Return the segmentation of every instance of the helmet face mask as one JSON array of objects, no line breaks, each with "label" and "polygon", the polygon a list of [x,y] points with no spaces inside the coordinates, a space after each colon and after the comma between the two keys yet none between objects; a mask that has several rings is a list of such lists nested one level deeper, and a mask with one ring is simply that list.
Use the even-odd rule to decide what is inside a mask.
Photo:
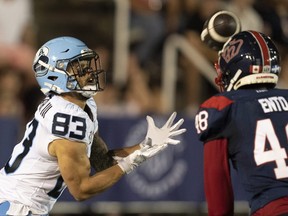
[{"label": "helmet face mask", "polygon": [[222,50],[218,54],[218,61],[215,65],[216,71],[218,75],[216,79],[216,84],[220,86],[220,91],[227,91],[236,90],[242,87],[247,87],[256,84],[268,88],[272,88],[276,86],[281,68],[280,67],[280,56],[276,47],[270,38],[261,33],[253,31],[243,31],[231,37],[224,45]]},{"label": "helmet face mask", "polygon": [[105,72],[101,67],[100,59],[97,53],[89,48],[81,41],[75,38],[69,37],[60,37],[51,40],[44,44],[38,51],[34,59],[33,68],[35,72],[37,80],[43,93],[46,94],[52,91],[58,94],[72,92],[77,92],[88,98],[96,94],[96,92],[104,90],[106,81],[105,78]]},{"label": "helmet face mask", "polygon": [[86,97],[92,97],[96,92],[104,90],[106,81],[105,72],[101,68],[100,60],[98,55],[94,51],[93,54],[85,56],[77,57],[73,60],[69,61],[67,65],[68,78],[67,83],[67,89],[71,89],[72,92],[74,90],[82,94]]}]

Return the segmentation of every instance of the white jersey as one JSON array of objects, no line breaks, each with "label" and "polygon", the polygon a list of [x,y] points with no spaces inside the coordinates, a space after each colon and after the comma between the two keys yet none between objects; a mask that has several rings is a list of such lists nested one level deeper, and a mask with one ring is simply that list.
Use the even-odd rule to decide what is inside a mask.
[{"label": "white jersey", "polygon": [[[15,146],[10,160],[0,172],[0,203],[6,200],[15,203],[14,210],[10,208],[9,213],[13,215],[20,215],[19,211],[28,213],[30,211],[35,214],[47,214],[52,208],[57,199],[66,187],[60,174],[57,159],[48,153],[48,145],[54,140],[63,138],[75,141],[84,142],[87,146],[87,155],[90,156],[91,148],[93,137],[98,129],[98,123],[96,114],[97,110],[96,104],[93,98],[88,99],[86,108],[89,107],[92,117],[90,118],[87,112],[86,112],[78,106],[66,100],[59,96],[52,95],[44,100],[38,107],[33,120],[28,123],[24,137],[20,143]],[[17,203],[20,204],[17,208]]]}]

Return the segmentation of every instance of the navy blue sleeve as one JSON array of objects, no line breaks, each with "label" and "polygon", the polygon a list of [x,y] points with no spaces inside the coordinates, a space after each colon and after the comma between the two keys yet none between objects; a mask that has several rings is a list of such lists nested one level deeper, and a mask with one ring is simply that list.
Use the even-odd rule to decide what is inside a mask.
[{"label": "navy blue sleeve", "polygon": [[222,95],[218,95],[212,97],[206,101],[201,105],[195,118],[195,125],[200,141],[204,142],[206,141],[225,137],[225,128],[229,127],[230,119],[230,108],[234,101]]}]

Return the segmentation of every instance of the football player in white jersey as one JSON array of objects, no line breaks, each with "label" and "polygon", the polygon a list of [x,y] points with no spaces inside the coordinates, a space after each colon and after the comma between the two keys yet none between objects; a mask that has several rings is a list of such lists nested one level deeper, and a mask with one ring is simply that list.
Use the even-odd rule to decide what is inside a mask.
[{"label": "football player in white jersey", "polygon": [[[175,111],[161,128],[156,127],[152,118],[147,116],[148,127],[146,136],[142,142],[133,146],[117,150],[108,150],[107,146],[98,133],[97,107],[93,97],[97,92],[102,90],[105,82],[105,73],[101,68],[99,56],[81,41],[72,37],[60,37],[51,40],[44,44],[36,54],[33,65],[37,81],[46,97],[38,107],[34,117],[27,125],[25,134],[21,142],[16,145],[9,160],[0,172],[0,215],[15,215],[20,216],[48,215],[54,204],[63,191],[67,187],[72,196],[79,201],[87,199],[106,190],[119,180],[125,173],[129,173],[144,161],[160,152],[170,144],[177,144],[181,142],[174,137],[185,132],[186,128],[180,128],[184,120],[182,119],[174,123],[176,115]],[[96,174],[91,174],[91,166],[96,170]]]}]

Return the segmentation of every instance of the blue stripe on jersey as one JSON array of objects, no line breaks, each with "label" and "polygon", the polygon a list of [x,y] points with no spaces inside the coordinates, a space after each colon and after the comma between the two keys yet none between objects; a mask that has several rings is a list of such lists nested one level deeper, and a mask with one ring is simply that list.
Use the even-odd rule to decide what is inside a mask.
[{"label": "blue stripe on jersey", "polygon": [[6,202],[0,203],[0,215],[6,215],[6,213],[8,210],[10,206],[10,204],[7,200]]}]

